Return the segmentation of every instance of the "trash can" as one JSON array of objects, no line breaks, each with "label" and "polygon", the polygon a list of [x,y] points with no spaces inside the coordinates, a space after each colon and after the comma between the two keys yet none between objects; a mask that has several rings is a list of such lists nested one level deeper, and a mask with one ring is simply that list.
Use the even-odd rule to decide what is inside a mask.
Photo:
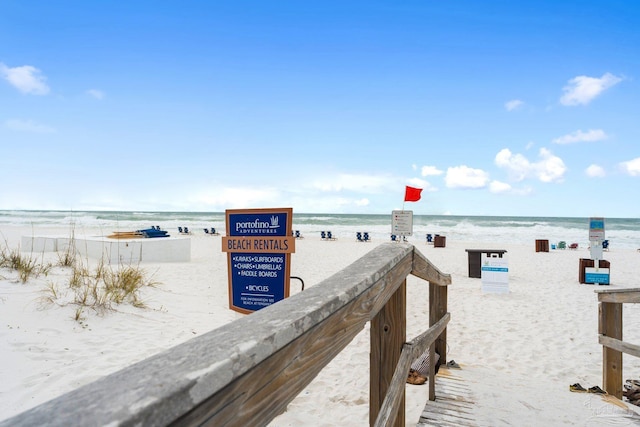
[{"label": "trash can", "polygon": [[465,250],[468,254],[468,277],[475,278],[481,278],[481,262],[482,254],[484,253],[488,255],[496,254],[502,259],[503,254],[507,252],[506,250],[496,249],[467,249]]},{"label": "trash can", "polygon": [[[595,266],[595,261],[591,259],[580,258],[579,263],[579,284],[592,283],[586,281],[586,268],[590,268]],[[606,260],[599,260],[598,268],[603,268],[610,269],[610,262]]]},{"label": "trash can", "polygon": [[549,241],[547,240],[537,240],[535,241],[536,245],[536,252],[549,252]]},{"label": "trash can", "polygon": [[446,237],[444,236],[436,235],[434,239],[434,247],[443,247],[443,249],[446,245]]}]

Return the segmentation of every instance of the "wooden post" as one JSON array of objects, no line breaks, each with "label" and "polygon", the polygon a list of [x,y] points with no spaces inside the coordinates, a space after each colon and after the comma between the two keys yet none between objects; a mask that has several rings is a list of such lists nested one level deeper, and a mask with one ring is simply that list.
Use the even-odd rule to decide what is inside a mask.
[{"label": "wooden post", "polygon": [[[392,378],[400,357],[402,347],[406,340],[406,278],[384,306],[371,321],[370,382],[370,426],[374,425],[383,403]],[[403,390],[403,395],[394,426],[399,427],[405,427],[405,399]]]},{"label": "wooden post", "polygon": [[[428,390],[428,399],[431,401],[435,401],[436,397],[435,390],[435,368],[436,364],[431,362],[429,367]],[[435,343],[430,345],[428,350],[429,352],[430,361],[435,361]]]},{"label": "wooden post", "polygon": [[[429,285],[429,327],[433,326],[436,323],[447,313],[447,309],[448,286],[439,286],[430,282]],[[446,349],[447,345],[446,328],[435,342],[435,350],[440,356],[437,366],[446,363]]]},{"label": "wooden post", "polygon": [[[603,346],[603,387],[606,392],[622,400],[622,352]],[[622,303],[601,302],[599,306],[600,311],[599,322],[599,330],[602,335],[615,339],[622,340]]]}]

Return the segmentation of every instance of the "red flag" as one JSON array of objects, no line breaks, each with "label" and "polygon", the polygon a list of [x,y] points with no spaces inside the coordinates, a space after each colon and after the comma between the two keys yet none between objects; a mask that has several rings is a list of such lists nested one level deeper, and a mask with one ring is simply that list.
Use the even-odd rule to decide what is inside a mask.
[{"label": "red flag", "polygon": [[406,186],[404,202],[415,202],[420,200],[421,196],[422,189],[408,186]]}]

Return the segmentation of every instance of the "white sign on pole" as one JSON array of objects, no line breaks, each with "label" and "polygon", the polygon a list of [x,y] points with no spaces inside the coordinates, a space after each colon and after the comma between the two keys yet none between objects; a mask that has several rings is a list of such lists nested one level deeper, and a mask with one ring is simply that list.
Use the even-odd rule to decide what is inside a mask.
[{"label": "white sign on pole", "polygon": [[506,256],[499,257],[498,254],[489,254],[483,253],[481,261],[481,275],[482,291],[488,293],[509,293],[508,280],[508,261]]},{"label": "white sign on pole", "polygon": [[412,236],[413,220],[413,211],[395,210],[392,213],[392,228],[391,233],[396,235],[403,236]]},{"label": "white sign on pole", "polygon": [[601,241],[605,239],[605,222],[604,218],[600,217],[592,217],[589,221],[589,241]]},{"label": "white sign on pole", "polygon": [[590,251],[591,259],[596,260],[596,261],[602,259],[602,243],[605,238],[605,223],[604,218],[600,217],[591,217],[589,220],[589,231]]}]

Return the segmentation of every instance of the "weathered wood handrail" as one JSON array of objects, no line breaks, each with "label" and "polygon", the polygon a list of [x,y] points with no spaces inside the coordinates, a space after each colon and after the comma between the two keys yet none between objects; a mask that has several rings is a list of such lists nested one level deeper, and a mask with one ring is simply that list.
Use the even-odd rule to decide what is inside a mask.
[{"label": "weathered wood handrail", "polygon": [[640,287],[631,289],[610,289],[596,290],[599,302],[599,321],[598,325],[599,343],[603,345],[603,388],[610,394],[622,400],[622,386],[623,382],[622,373],[623,369],[622,352],[640,358],[640,346],[622,341],[622,316],[624,303],[640,303]]},{"label": "weathered wood handrail", "polygon": [[[409,343],[405,343],[403,347],[400,360],[395,371],[389,389],[393,391],[388,393],[380,410],[380,413],[374,426],[379,427],[393,425],[395,421],[395,416],[401,404],[404,388],[407,378],[407,374],[412,363],[429,348],[430,354],[430,360],[435,360],[435,350],[433,344],[436,339],[445,329],[450,319],[450,315],[448,312],[438,323],[417,337]],[[431,364],[429,379],[429,385],[434,384],[435,372],[435,365]],[[435,400],[435,392],[432,397],[430,389],[429,400]]]},{"label": "weathered wood handrail", "polygon": [[[450,276],[442,273],[411,245],[403,243],[386,243],[378,246],[354,263],[322,282],[294,296],[144,360],[4,421],[0,421],[0,426],[93,425],[175,425],[254,426],[265,425],[285,410],[287,406],[348,343],[371,321],[371,382],[370,424],[379,418],[383,401],[391,392],[389,416],[380,416],[379,425],[404,425],[404,387],[410,359],[429,346],[432,355],[438,346],[442,358],[446,349],[446,325],[450,316],[444,312],[432,323],[434,312],[446,311],[446,285],[451,283]],[[430,329],[405,346],[405,297],[406,278],[410,273],[430,282]],[[391,379],[395,371],[402,379],[401,388]],[[405,349],[400,366],[396,370],[403,345]]]}]

